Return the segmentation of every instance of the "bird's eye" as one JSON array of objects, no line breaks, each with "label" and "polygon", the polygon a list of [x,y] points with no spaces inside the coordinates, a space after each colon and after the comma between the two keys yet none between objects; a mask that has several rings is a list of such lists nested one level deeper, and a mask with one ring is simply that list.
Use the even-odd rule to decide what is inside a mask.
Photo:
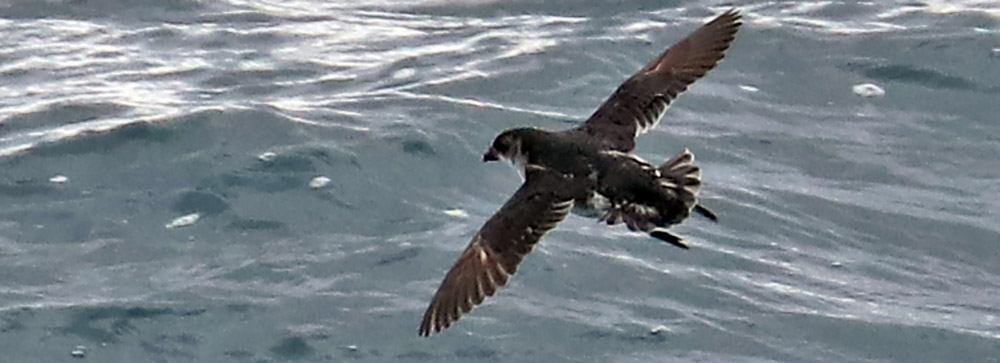
[{"label": "bird's eye", "polygon": [[506,139],[502,139],[497,141],[494,146],[494,149],[501,153],[505,153],[508,151],[509,147],[509,140]]}]

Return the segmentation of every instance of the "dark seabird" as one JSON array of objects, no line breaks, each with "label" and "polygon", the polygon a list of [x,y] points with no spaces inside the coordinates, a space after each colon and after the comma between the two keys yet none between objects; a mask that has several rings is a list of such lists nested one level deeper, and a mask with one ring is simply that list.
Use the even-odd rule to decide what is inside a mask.
[{"label": "dark seabird", "polygon": [[518,166],[524,177],[524,183],[514,194],[481,228],[446,275],[423,317],[418,334],[426,336],[446,328],[505,285],[524,257],[548,230],[564,219],[569,212],[597,219],[611,225],[623,223],[631,230],[643,232],[680,248],[688,248],[678,236],[665,229],[684,220],[692,210],[714,221],[716,216],[698,203],[701,173],[692,153],[686,149],[659,166],[654,166],[633,154],[636,137],[655,126],[670,103],[692,83],[714,67],[724,56],[741,24],[739,11],[731,10],[712,20],[669,48],[629,78],[579,127],[555,132],[532,128],[510,129],[499,134],[483,156],[484,161],[509,160]]}]

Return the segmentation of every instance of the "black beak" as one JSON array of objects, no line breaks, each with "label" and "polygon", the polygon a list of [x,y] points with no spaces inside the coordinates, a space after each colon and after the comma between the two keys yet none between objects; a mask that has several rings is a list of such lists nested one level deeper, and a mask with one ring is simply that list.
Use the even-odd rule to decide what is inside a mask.
[{"label": "black beak", "polygon": [[495,161],[499,160],[499,156],[496,150],[492,147],[491,146],[483,156],[483,161],[486,162]]}]

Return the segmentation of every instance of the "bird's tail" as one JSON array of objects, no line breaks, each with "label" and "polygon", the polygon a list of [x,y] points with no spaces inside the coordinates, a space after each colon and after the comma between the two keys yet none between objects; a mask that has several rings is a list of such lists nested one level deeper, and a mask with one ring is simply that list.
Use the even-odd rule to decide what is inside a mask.
[{"label": "bird's tail", "polygon": [[677,195],[679,200],[683,202],[685,207],[713,221],[717,221],[717,216],[711,211],[698,203],[698,195],[702,186],[701,179],[701,170],[694,162],[694,155],[686,148],[669,160],[660,165],[658,169],[661,175],[660,179],[665,182],[663,185],[673,190]]},{"label": "bird's tail", "polygon": [[[677,198],[683,205],[683,209],[670,223],[676,223],[687,216],[691,210],[713,221],[717,221],[716,215],[712,212],[698,203],[698,195],[702,186],[701,177],[701,168],[694,163],[694,155],[686,148],[657,168],[660,173],[660,182],[662,186],[673,191]],[[681,238],[663,229],[656,229],[649,232],[650,236],[660,239],[678,247],[686,249],[688,248]]]},{"label": "bird's tail", "polygon": [[701,178],[701,168],[694,164],[694,155],[686,147],[685,149],[658,167],[660,174],[661,185],[670,189],[676,193],[679,200],[689,209],[693,208],[697,201],[697,197],[702,185]]},{"label": "bird's tail", "polygon": [[665,228],[680,222],[693,211],[714,221],[717,219],[714,213],[699,204],[697,198],[701,188],[701,170],[694,162],[694,156],[689,150],[685,149],[658,167],[659,176],[657,180],[665,198],[661,203],[625,203],[615,206],[599,219],[611,225],[623,222],[630,230],[647,232],[652,236],[682,248],[687,248],[681,238],[666,231]]}]

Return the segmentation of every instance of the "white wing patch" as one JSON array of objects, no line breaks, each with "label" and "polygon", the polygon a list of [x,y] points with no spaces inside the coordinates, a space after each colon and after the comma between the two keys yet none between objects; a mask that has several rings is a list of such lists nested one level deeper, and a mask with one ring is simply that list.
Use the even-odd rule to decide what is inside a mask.
[{"label": "white wing patch", "polygon": [[580,204],[576,204],[572,211],[576,215],[587,218],[597,218],[606,214],[613,207],[609,198],[595,191],[593,191],[585,203]]},{"label": "white wing patch", "polygon": [[553,211],[559,214],[565,215],[570,209],[574,203],[574,199],[568,199],[568,200],[557,203],[552,206]]},{"label": "white wing patch", "polygon": [[645,111],[645,113],[642,117],[635,120],[637,126],[634,138],[647,132],[657,126],[669,106],[668,98],[665,95],[655,98]]},{"label": "white wing patch", "polygon": [[644,171],[651,173],[655,178],[659,178],[661,176],[660,171],[648,162],[640,157],[632,153],[628,153],[615,150],[603,150],[599,152],[601,153],[615,158],[622,158],[629,159],[639,164],[640,168]]},{"label": "white wing patch", "polygon": [[600,153],[617,158],[625,158],[633,160],[642,165],[646,166],[651,165],[647,161],[638,156],[633,153],[622,152],[617,150],[601,150]]}]

